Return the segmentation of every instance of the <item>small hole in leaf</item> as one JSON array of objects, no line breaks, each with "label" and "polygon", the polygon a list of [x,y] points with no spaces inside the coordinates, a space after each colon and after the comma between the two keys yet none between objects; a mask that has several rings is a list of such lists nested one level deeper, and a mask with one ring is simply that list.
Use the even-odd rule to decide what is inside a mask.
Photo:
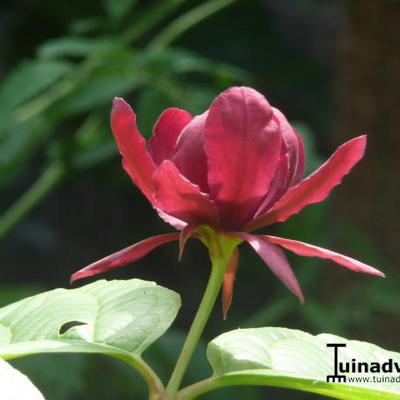
[{"label": "small hole in leaf", "polygon": [[66,333],[69,330],[74,327],[82,325],[86,325],[86,323],[78,321],[70,321],[65,323],[60,327],[59,332],[59,334],[62,335]]}]

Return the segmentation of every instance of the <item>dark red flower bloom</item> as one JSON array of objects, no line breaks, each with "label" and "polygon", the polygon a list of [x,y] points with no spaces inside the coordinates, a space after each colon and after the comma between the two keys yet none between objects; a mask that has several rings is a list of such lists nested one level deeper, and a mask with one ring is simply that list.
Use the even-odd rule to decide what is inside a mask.
[{"label": "dark red flower bloom", "polygon": [[[340,146],[326,163],[305,179],[301,180],[304,170],[305,158],[302,140],[279,110],[272,107],[260,93],[248,87],[233,87],[220,94],[205,113],[194,117],[185,111],[175,108],[165,110],[155,125],[153,136],[147,144],[138,131],[135,114],[129,105],[122,99],[116,97],[111,115],[111,124],[123,161],[124,168],[163,219],[182,232],[152,237],[87,266],[74,274],[72,280],[92,275],[133,262],[159,245],[175,240],[180,240],[181,252],[187,239],[194,235],[201,236],[203,226],[208,226],[218,234],[239,238],[238,242],[246,241],[260,256],[279,279],[303,302],[303,295],[297,280],[280,246],[303,256],[327,258],[354,271],[383,275],[380,271],[349,257],[312,245],[293,240],[263,235],[252,235],[250,231],[278,222],[283,222],[309,204],[322,201],[363,156],[366,144],[366,136],[357,137]],[[235,250],[225,276],[223,298],[225,313],[230,303],[238,257]]]}]

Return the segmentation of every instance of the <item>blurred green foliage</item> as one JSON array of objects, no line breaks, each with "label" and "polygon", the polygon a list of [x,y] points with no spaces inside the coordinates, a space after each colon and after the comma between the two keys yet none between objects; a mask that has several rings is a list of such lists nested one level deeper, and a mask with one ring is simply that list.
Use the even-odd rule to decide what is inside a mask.
[{"label": "blurred green foliage", "polygon": [[[101,182],[105,170],[95,169],[118,156],[108,122],[111,101],[114,96],[124,96],[134,104],[141,132],[148,138],[154,122],[162,110],[170,106],[182,107],[193,113],[203,112],[215,95],[227,87],[238,84],[253,85],[280,100],[278,107],[292,108],[294,117],[301,120],[295,125],[304,140],[307,152],[307,173],[313,171],[326,157],[320,153],[329,140],[315,132],[315,126],[328,128],[335,112],[324,85],[330,74],[323,65],[290,42],[276,27],[274,19],[266,13],[264,22],[256,21],[261,9],[261,1],[237,2],[241,4],[229,15],[229,7],[235,0],[184,1],[180,0],[141,1],[137,0],[103,0],[97,9],[90,3],[81,6],[75,2],[69,8],[62,4],[52,13],[68,23],[68,30],[47,39],[29,53],[33,56],[14,65],[0,85],[0,239],[5,239],[38,206],[45,203],[47,197],[64,183],[78,181],[89,174]],[[376,342],[384,347],[393,347],[396,342],[396,329],[386,329],[387,324],[398,318],[399,293],[395,281],[359,276],[347,278],[346,272],[326,261],[289,256],[303,287],[307,303],[302,307],[265,269],[255,255],[243,250],[231,313],[226,322],[217,314],[206,331],[206,340],[228,329],[274,325],[303,329],[314,333],[327,332]],[[110,399],[144,398],[144,384],[121,363],[98,356],[52,355],[17,360],[13,364],[29,375],[49,400]],[[383,269],[391,276],[391,267],[365,234],[335,217],[333,200],[310,207],[276,228],[280,235],[336,249],[345,246],[348,254]],[[182,332],[176,329],[171,331],[145,353],[145,358],[164,377],[169,375],[183,340]],[[230,399],[292,398],[292,392],[251,388],[237,388],[208,394],[203,398]],[[0,303],[5,304],[45,289],[22,281],[15,284],[4,284],[0,289]],[[199,349],[186,379],[188,384],[207,375],[208,371],[203,344]],[[192,272],[188,292],[202,281],[198,272]],[[178,322],[181,326],[191,318],[194,305],[185,309],[189,316]],[[296,399],[316,399],[321,397],[296,393]],[[201,34],[191,37],[188,32],[197,25]],[[113,180],[122,175],[122,170],[108,172]],[[295,0],[305,7],[311,6],[312,0]],[[182,261],[186,269],[194,258]],[[177,279],[168,265],[172,281]],[[195,44],[205,52],[193,51]],[[45,2],[46,6],[55,8],[55,3]],[[219,19],[209,17],[221,11]],[[72,223],[79,231],[79,220]],[[81,238],[86,246],[90,238]],[[41,268],[33,259],[33,268]],[[138,223],[137,231],[146,229]]]},{"label": "blurred green foliage", "polygon": [[[103,1],[106,14],[99,18],[102,24],[89,20],[73,21],[68,36],[48,40],[39,46],[34,59],[22,62],[9,74],[0,87],[0,187],[5,185],[19,173],[28,167],[33,155],[43,154],[42,174],[38,179],[0,218],[0,238],[4,236],[66,176],[93,166],[117,154],[108,127],[108,112],[113,96],[136,96],[138,105],[136,109],[139,116],[146,115],[146,120],[140,121],[145,135],[150,136],[152,123],[164,108],[172,105],[184,107],[192,112],[200,112],[223,87],[240,83],[249,83],[250,75],[239,68],[212,61],[186,50],[171,48],[170,44],[187,30],[209,16],[234,2],[236,0],[211,0],[200,4],[184,12],[164,26],[144,45],[136,44],[142,37],[167,19],[181,7],[182,0],[167,0],[148,7],[138,7],[135,1]],[[133,22],[122,22],[127,11],[139,17]]]}]

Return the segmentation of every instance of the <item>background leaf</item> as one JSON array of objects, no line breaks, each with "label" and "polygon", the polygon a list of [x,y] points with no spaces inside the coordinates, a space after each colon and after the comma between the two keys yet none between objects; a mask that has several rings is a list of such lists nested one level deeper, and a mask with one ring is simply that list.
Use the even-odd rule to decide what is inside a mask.
[{"label": "background leaf", "polygon": [[60,57],[82,57],[92,52],[104,50],[112,46],[112,41],[105,38],[91,38],[67,36],[68,37],[62,37],[47,41],[38,48],[37,53],[38,57],[44,59],[52,59]]},{"label": "background leaf", "polygon": [[135,6],[136,0],[117,0],[119,1],[111,0],[103,0],[103,4],[106,11],[108,15],[112,18],[118,19],[121,18],[131,11],[130,10]]},{"label": "background leaf", "polygon": [[32,97],[39,94],[43,90],[54,83],[67,73],[71,71],[72,65],[64,61],[42,61],[36,60],[34,61],[28,61],[24,62],[17,67],[0,86],[0,126],[3,125],[8,118],[11,111],[16,107]]}]

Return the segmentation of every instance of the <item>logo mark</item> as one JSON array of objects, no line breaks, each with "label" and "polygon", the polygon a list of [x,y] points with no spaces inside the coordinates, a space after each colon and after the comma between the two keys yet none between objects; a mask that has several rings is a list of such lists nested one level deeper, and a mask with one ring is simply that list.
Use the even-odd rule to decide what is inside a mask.
[{"label": "logo mark", "polygon": [[334,382],[340,383],[344,383],[347,381],[347,377],[344,375],[339,375],[339,368],[338,353],[338,349],[341,347],[346,347],[346,344],[342,343],[341,344],[337,343],[329,343],[325,345],[328,347],[333,347],[334,349],[334,375],[329,375],[326,377],[326,381],[329,382],[336,383]]}]

